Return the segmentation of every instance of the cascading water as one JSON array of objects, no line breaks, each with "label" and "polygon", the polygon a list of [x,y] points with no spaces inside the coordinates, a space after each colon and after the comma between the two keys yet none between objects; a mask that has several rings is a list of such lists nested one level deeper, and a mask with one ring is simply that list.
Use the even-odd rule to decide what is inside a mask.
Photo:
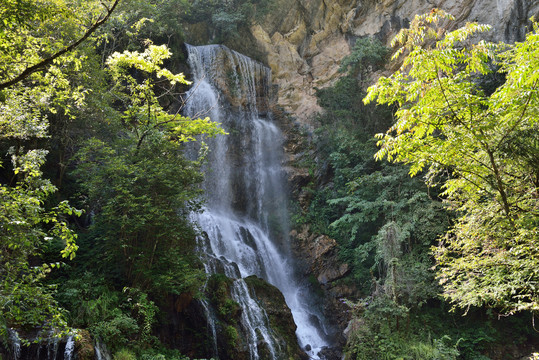
[{"label": "cascading water", "polygon": [[8,330],[9,338],[9,342],[11,343],[12,351],[12,355],[14,360],[18,360],[20,358],[21,352],[21,342],[19,336],[17,332],[11,329]]},{"label": "cascading water", "polygon": [[96,360],[111,360],[112,358],[109,352],[104,343],[101,342],[97,340],[96,341],[94,345],[95,355]]},{"label": "cascading water", "polygon": [[[8,328],[8,352],[5,358],[7,360],[58,360],[56,359],[72,360],[75,356],[75,339],[72,335],[61,339],[53,329],[47,332],[40,331],[22,341],[17,331]],[[2,355],[0,351],[0,359]]]},{"label": "cascading water", "polygon": [[74,336],[69,336],[67,340],[64,352],[64,360],[73,360],[75,347],[75,341]]},{"label": "cascading water", "polygon": [[231,296],[242,306],[242,325],[247,331],[251,359],[259,359],[257,343],[262,336],[273,359],[279,359],[280,347],[269,327],[266,313],[253,298],[242,278],[252,275],[257,275],[277,287],[283,294],[297,325],[296,334],[300,345],[312,359],[318,359],[317,352],[328,344],[322,318],[313,302],[307,286],[298,279],[288,246],[288,222],[286,184],[282,166],[283,154],[282,149],[283,137],[280,131],[271,120],[271,115],[268,109],[268,99],[271,76],[269,69],[247,57],[220,45],[194,46],[187,45],[190,65],[196,82],[191,91],[186,111],[190,117],[209,116],[213,121],[220,122],[229,135],[208,140],[211,150],[204,184],[207,196],[206,209],[194,219],[207,235],[199,244],[200,249],[205,255],[205,266],[208,273],[223,273],[234,280]]}]

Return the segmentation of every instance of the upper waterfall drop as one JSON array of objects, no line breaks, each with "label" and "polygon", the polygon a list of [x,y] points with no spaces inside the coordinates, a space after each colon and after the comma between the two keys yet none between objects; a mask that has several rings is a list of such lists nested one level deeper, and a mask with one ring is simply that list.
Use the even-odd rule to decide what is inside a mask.
[{"label": "upper waterfall drop", "polygon": [[284,156],[282,146],[284,138],[279,128],[273,123],[269,106],[271,75],[270,69],[244,55],[220,45],[192,46],[187,45],[188,61],[194,75],[194,84],[190,92],[186,112],[188,116],[209,116],[213,121],[220,122],[229,135],[207,140],[211,151],[209,155],[204,186],[207,198],[205,210],[194,219],[208,236],[200,248],[205,254],[206,271],[212,273],[223,272],[230,278],[236,279],[232,290],[234,298],[243,308],[242,323],[249,337],[250,359],[258,359],[256,340],[258,332],[264,338],[273,359],[279,359],[280,346],[275,340],[264,311],[251,296],[242,278],[252,275],[259,276],[278,288],[283,294],[297,326],[296,333],[300,347],[313,359],[319,359],[317,352],[329,345],[325,322],[314,301],[308,285],[299,278],[289,247],[288,201],[285,175],[282,166]]}]

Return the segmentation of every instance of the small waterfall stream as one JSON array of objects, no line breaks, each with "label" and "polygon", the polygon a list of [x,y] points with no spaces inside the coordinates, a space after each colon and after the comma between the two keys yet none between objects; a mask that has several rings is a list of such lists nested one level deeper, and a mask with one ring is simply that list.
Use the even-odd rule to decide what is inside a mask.
[{"label": "small waterfall stream", "polygon": [[12,349],[12,355],[14,359],[15,360],[16,360],[20,359],[21,351],[21,342],[19,336],[17,332],[9,328],[8,332],[9,336],[9,340],[11,344]]},{"label": "small waterfall stream", "polygon": [[[60,338],[56,336],[54,331],[49,331],[48,333],[38,332],[28,339],[29,343],[24,343],[15,330],[8,328],[8,340],[9,348],[5,360],[54,360],[58,359],[71,360],[75,359],[75,339],[74,335],[69,335],[68,337]],[[0,359],[2,359],[2,355],[0,352]],[[35,340],[41,340],[36,343]]]},{"label": "small waterfall stream", "polygon": [[64,355],[64,360],[73,360],[74,353],[75,347],[75,342],[74,335],[73,337],[72,335],[68,337],[65,348]]},{"label": "small waterfall stream", "polygon": [[199,250],[205,254],[205,266],[208,273],[224,273],[233,280],[232,297],[242,306],[242,325],[247,331],[251,360],[259,359],[256,340],[262,336],[271,354],[271,359],[280,359],[280,346],[274,339],[273,329],[269,328],[266,314],[253,297],[242,278],[255,274],[278,288],[283,294],[297,325],[296,334],[300,345],[312,359],[318,359],[317,353],[328,344],[324,322],[313,301],[307,285],[298,277],[289,249],[286,181],[282,167],[283,155],[283,137],[278,127],[272,122],[268,99],[271,74],[267,67],[221,45],[187,46],[189,63],[193,72],[195,83],[192,88],[186,112],[190,116],[209,116],[213,121],[220,122],[229,135],[208,140],[210,151],[204,187],[207,195],[206,209],[194,219],[208,236],[199,243]]}]

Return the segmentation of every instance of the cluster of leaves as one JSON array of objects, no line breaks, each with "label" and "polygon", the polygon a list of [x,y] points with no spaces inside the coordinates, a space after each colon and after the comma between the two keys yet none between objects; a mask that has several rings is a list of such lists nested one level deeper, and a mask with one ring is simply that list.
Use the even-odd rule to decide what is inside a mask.
[{"label": "cluster of leaves", "polygon": [[39,259],[44,246],[56,240],[63,244],[62,257],[72,259],[77,249],[75,242],[76,235],[67,227],[68,216],[81,214],[64,202],[52,206],[46,202],[57,189],[43,174],[41,169],[48,151],[42,148],[40,141],[48,137],[49,117],[59,112],[69,117],[74,108],[82,104],[85,93],[83,89],[73,85],[68,75],[80,69],[81,57],[74,49],[90,36],[110,15],[117,2],[88,2],[76,9],[64,1],[7,1],[0,5],[1,22],[0,29],[0,136],[2,152],[7,152],[9,161],[3,160],[0,181],[0,296],[0,333],[5,336],[6,328],[13,326],[29,328],[46,324],[52,327],[64,325],[62,313],[48,289],[41,282],[45,275],[61,264],[44,262]]},{"label": "cluster of leaves", "polygon": [[[375,315],[363,316],[364,322],[358,325],[348,342],[347,347],[347,351],[355,356],[354,358],[358,360],[383,359],[388,360],[404,359],[415,360],[455,360],[459,358],[460,353],[455,342],[448,336],[432,339],[427,334],[417,335],[414,333],[405,333],[391,328],[387,323],[381,322],[379,317]],[[473,359],[480,359],[476,357]]]},{"label": "cluster of leaves", "polygon": [[[461,216],[436,250],[439,278],[445,289],[444,295],[459,307],[490,306],[505,314],[539,310],[537,247],[539,218],[538,209],[539,159],[537,111],[538,107],[539,30],[537,24],[522,43],[510,45],[466,41],[474,34],[488,30],[488,26],[471,23],[460,29],[446,33],[435,28],[438,21],[453,18],[439,10],[415,18],[409,29],[401,31],[393,42],[403,45],[395,56],[408,52],[399,71],[388,78],[382,77],[369,91],[365,101],[400,105],[396,114],[397,122],[384,134],[378,135],[380,148],[376,157],[410,164],[411,176],[427,169],[426,180],[431,184],[441,183],[443,195]],[[495,71],[505,74],[506,81],[493,92],[485,92],[477,78],[493,71],[491,64],[497,65]]]},{"label": "cluster of leaves", "polygon": [[351,332],[346,347],[346,351],[352,359],[463,359],[468,360],[491,359],[485,354],[493,354],[497,344],[521,346],[528,339],[533,338],[533,330],[525,323],[529,320],[521,317],[501,321],[494,315],[479,311],[471,311],[465,318],[459,314],[449,313],[447,304],[433,301],[419,308],[396,307],[394,301],[388,296],[370,296],[355,302],[347,301],[354,318]]},{"label": "cluster of leaves", "polygon": [[347,73],[359,79],[362,86],[364,85],[364,81],[370,72],[386,63],[389,50],[387,47],[383,46],[379,40],[368,37],[364,37],[357,40],[352,50],[350,55],[346,56],[342,61],[339,71]]},{"label": "cluster of leaves", "polygon": [[108,285],[104,277],[99,277],[89,272],[79,273],[79,278],[67,279],[58,293],[57,297],[61,305],[72,310],[68,315],[68,321],[72,326],[89,329],[93,336],[106,341],[110,350],[114,352],[126,347],[141,350],[157,344],[157,339],[153,336],[152,329],[157,320],[158,309],[154,302],[149,299],[147,294],[135,288],[125,288],[121,291],[115,290]]},{"label": "cluster of leaves", "polygon": [[[147,46],[147,39],[151,39],[154,43],[165,44],[170,48],[179,48],[185,39],[182,28],[179,22],[189,10],[190,5],[188,0],[122,0],[118,5],[117,11],[110,18],[98,31],[95,47],[101,56],[103,63],[113,52],[134,51],[143,51]],[[167,66],[180,66],[184,58],[182,51],[175,51],[167,62]]]},{"label": "cluster of leaves", "polygon": [[47,180],[42,178],[40,167],[44,161],[45,151],[31,150],[18,156],[13,155],[14,171],[17,180],[14,186],[0,185],[0,274],[0,297],[2,301],[0,307],[1,335],[6,335],[6,327],[32,328],[37,324],[42,325],[47,321],[50,326],[64,326],[62,314],[51,294],[50,290],[40,285],[40,281],[55,267],[59,267],[61,263],[29,263],[31,258],[39,256],[44,245],[56,239],[64,241],[64,248],[60,251],[63,258],[73,259],[77,248],[75,241],[76,235],[68,228],[66,216],[81,213],[66,202],[62,202],[52,209],[47,209],[44,205],[45,199],[57,189]]}]

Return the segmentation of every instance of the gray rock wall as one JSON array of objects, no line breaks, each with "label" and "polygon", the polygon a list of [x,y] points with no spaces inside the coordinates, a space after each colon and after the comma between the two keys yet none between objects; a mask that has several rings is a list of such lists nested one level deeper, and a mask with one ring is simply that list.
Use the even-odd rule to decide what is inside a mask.
[{"label": "gray rock wall", "polygon": [[315,89],[332,85],[339,76],[338,69],[342,58],[350,53],[350,47],[357,37],[375,36],[387,44],[400,28],[407,25],[415,15],[425,13],[436,7],[447,11],[456,17],[455,28],[471,21],[493,25],[493,31],[486,35],[487,40],[510,42],[523,40],[531,16],[539,14],[539,1],[535,0],[282,0],[276,0],[276,11],[272,12],[261,22],[252,26],[242,39],[230,45],[235,49],[248,55],[254,54],[271,67],[274,81],[278,86],[278,104],[303,123],[310,124],[312,116],[320,110],[316,102]]}]

